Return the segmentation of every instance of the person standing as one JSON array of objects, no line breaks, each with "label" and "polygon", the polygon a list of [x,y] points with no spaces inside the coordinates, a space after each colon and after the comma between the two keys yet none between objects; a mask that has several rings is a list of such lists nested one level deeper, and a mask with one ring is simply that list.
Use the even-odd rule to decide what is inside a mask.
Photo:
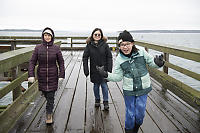
[{"label": "person standing", "polygon": [[149,67],[158,68],[164,66],[163,55],[157,56],[155,58],[148,53],[143,49],[142,48],[138,49],[134,44],[134,41],[132,35],[126,30],[119,34],[118,39],[119,46],[120,50],[115,62],[114,68],[114,72],[112,73],[106,72],[103,67],[97,66],[97,69],[101,75],[109,81],[118,82],[122,80],[123,78],[123,91],[126,110],[125,119],[125,132],[128,133],[137,133],[139,129],[140,126],[142,125],[145,114],[147,98],[148,93],[152,90],[149,73],[146,66],[147,64]]},{"label": "person standing", "polygon": [[[50,28],[48,28],[48,27],[43,30],[42,35],[42,44],[37,45],[34,50],[31,58],[29,62],[28,77],[28,81],[32,83],[35,81],[35,67],[38,61],[37,77],[38,79],[38,87],[45,97],[47,101],[46,106],[46,124],[50,124],[53,123],[52,112],[53,114],[55,90],[56,91],[58,87],[58,79],[61,83],[65,77],[64,62],[62,54],[59,46],[55,45],[54,44],[54,40],[55,36],[54,35],[54,31]],[[59,73],[58,70],[58,65],[59,67]]]},{"label": "person standing", "polygon": [[[106,44],[107,38],[103,36],[103,33],[101,29],[99,28],[95,28],[92,33],[91,35],[86,41],[87,44],[85,50],[84,48],[83,59],[82,57],[83,63],[84,73],[86,77],[90,74],[90,78],[92,83],[94,84],[93,88],[95,99],[95,107],[99,107],[100,105],[100,99],[99,88],[101,85],[103,97],[104,110],[109,110],[108,97],[108,87],[107,82],[98,72],[96,68],[96,66],[100,66],[104,67],[104,70],[110,72],[112,72],[112,56],[111,51],[107,43]],[[90,71],[89,73],[88,64],[88,59],[90,59]]]}]

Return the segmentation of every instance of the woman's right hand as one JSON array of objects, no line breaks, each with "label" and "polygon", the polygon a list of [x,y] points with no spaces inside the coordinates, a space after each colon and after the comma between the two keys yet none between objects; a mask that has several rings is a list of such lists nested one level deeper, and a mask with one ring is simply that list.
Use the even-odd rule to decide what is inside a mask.
[{"label": "woman's right hand", "polygon": [[35,80],[35,78],[33,77],[29,77],[28,80],[28,82],[33,83]]}]

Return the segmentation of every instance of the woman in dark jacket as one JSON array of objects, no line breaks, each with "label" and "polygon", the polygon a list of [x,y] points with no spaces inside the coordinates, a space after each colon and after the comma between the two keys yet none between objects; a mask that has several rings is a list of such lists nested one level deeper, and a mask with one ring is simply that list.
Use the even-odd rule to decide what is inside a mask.
[{"label": "woman in dark jacket", "polygon": [[105,71],[112,72],[112,55],[109,47],[107,43],[106,44],[107,38],[104,37],[103,34],[102,30],[98,28],[97,28],[95,29],[94,29],[90,37],[86,40],[87,45],[84,51],[83,57],[83,61],[84,73],[86,77],[89,75],[88,62],[88,58],[90,58],[90,78],[92,83],[94,83],[94,87],[93,87],[95,98],[95,107],[99,107],[100,105],[100,98],[99,89],[100,85],[101,85],[103,96],[104,109],[107,110],[109,109],[108,100],[108,88],[107,83],[104,79],[99,73],[96,68],[96,66],[103,66],[105,70]]},{"label": "woman in dark jacket", "polygon": [[[64,66],[64,62],[62,54],[59,46],[55,45],[54,44],[54,33],[52,29],[47,27],[43,30],[42,35],[42,44],[36,46],[29,63],[29,67],[28,74],[29,76],[28,81],[30,82],[34,82],[35,80],[35,75],[34,70],[37,63],[38,62],[37,76],[38,80],[38,86],[39,90],[43,93],[47,101],[46,108],[46,112],[47,116],[46,123],[49,124],[53,122],[52,118],[52,114],[54,103],[54,99],[55,91],[57,90],[58,86],[58,78],[60,83],[65,77]],[[59,72],[58,74],[58,70],[57,63],[59,66]]]}]

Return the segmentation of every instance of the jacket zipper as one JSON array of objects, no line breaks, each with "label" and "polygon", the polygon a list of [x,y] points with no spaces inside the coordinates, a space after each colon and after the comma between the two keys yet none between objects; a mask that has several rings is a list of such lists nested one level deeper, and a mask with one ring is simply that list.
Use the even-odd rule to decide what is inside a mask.
[{"label": "jacket zipper", "polygon": [[47,46],[47,91],[48,89],[48,44]]}]

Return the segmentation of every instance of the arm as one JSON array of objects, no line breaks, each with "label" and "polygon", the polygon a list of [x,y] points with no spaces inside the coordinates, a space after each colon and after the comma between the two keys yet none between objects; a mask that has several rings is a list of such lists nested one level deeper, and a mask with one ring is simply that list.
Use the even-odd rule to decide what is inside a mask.
[{"label": "arm", "polygon": [[87,77],[89,74],[88,63],[89,53],[89,49],[88,44],[84,50],[83,57],[82,56],[83,63],[83,67],[85,76]]},{"label": "arm", "polygon": [[59,67],[59,72],[60,70],[59,74],[59,78],[65,78],[65,74],[64,61],[60,48],[59,49],[59,50],[57,54],[57,60]]},{"label": "arm", "polygon": [[115,64],[114,68],[114,72],[112,73],[108,72],[108,75],[107,80],[115,82],[118,82],[122,80],[123,76],[123,72],[121,68],[120,64],[117,60],[117,58]]},{"label": "arm", "polygon": [[143,54],[146,62],[149,67],[156,68],[160,68],[155,64],[154,60],[154,57],[151,55],[145,50],[143,50]]},{"label": "arm", "polygon": [[106,51],[107,55],[107,59],[108,71],[109,72],[111,73],[112,71],[113,63],[112,58],[112,54],[110,49],[108,45],[107,45],[106,49],[107,53]]},{"label": "arm", "polygon": [[35,71],[35,66],[37,62],[38,58],[38,52],[37,45],[34,50],[31,58],[29,62],[28,75],[28,77],[35,77],[35,72],[34,69]]}]

